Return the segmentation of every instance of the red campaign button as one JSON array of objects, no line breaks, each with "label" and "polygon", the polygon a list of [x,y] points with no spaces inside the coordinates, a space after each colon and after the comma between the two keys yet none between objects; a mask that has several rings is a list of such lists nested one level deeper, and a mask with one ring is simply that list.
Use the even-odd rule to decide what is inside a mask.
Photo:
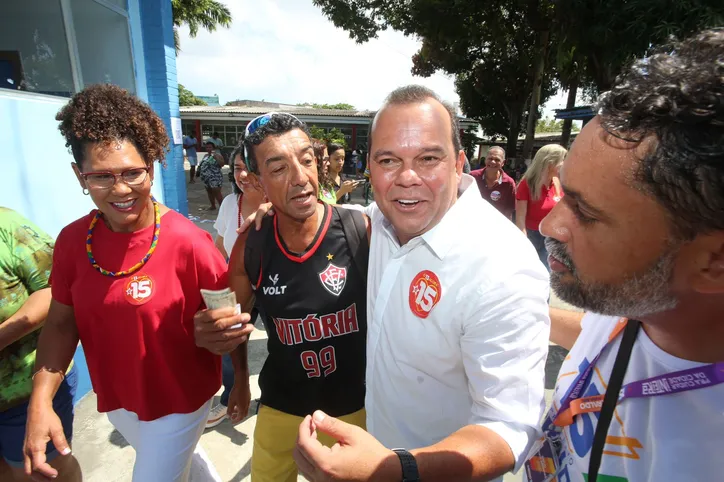
[{"label": "red campaign button", "polygon": [[153,280],[150,276],[143,274],[135,275],[130,278],[124,289],[124,294],[127,301],[132,304],[136,305],[140,305],[144,304],[150,300],[154,291],[154,284]]},{"label": "red campaign button", "polygon": [[424,270],[417,274],[410,285],[409,300],[411,311],[417,316],[424,319],[428,317],[431,311],[440,300],[442,288],[439,279],[436,274],[428,270]]}]

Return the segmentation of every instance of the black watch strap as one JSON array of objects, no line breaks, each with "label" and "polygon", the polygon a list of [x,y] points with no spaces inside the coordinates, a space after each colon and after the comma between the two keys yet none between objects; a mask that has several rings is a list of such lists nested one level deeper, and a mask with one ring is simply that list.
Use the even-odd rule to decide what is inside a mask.
[{"label": "black watch strap", "polygon": [[399,457],[402,467],[402,482],[418,482],[420,481],[418,469],[416,461],[413,455],[408,451],[404,449],[392,449]]}]

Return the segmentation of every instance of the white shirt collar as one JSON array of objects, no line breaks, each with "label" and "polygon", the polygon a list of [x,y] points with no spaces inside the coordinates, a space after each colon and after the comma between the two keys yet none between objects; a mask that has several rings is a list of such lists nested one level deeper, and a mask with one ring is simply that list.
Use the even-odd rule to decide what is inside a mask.
[{"label": "white shirt collar", "polygon": [[[423,242],[428,245],[437,258],[442,260],[454,244],[460,225],[468,217],[467,212],[475,198],[475,193],[480,197],[474,178],[467,174],[462,174],[461,180],[458,186],[458,197],[455,203],[445,214],[438,224],[430,230],[423,234],[410,240],[403,248],[408,251],[416,247]],[[386,234],[399,246],[399,241],[391,223],[385,218],[382,225]]]}]

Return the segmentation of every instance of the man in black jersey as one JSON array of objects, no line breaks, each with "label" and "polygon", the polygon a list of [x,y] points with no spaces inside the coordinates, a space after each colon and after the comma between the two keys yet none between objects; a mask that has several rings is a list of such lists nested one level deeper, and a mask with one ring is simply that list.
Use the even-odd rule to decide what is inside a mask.
[{"label": "man in black jersey", "polygon": [[[244,312],[249,312],[253,303],[261,310],[268,337],[268,356],[259,378],[261,397],[254,438],[251,473],[253,482],[297,481],[297,468],[292,456],[299,425],[304,416],[319,408],[350,423],[364,427],[366,315],[366,278],[368,241],[367,220],[361,213],[338,209],[317,200],[318,184],[316,162],[307,126],[290,114],[274,113],[256,118],[247,125],[244,142],[249,170],[256,175],[276,213],[274,217],[267,218],[261,230],[241,233],[232,252],[229,271],[231,285]],[[228,336],[224,329],[238,321],[238,317],[223,318],[217,310],[200,313],[196,319],[197,343],[215,352],[229,351],[240,345],[232,354],[236,372],[236,384],[248,386],[246,343]]]}]

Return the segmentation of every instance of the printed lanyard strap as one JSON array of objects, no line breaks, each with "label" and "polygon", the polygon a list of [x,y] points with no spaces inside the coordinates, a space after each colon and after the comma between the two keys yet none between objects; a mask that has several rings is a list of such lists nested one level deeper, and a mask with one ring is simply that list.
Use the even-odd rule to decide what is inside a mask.
[{"label": "printed lanyard strap", "polygon": [[593,373],[596,364],[606,349],[618,336],[626,328],[628,321],[626,318],[621,318],[616,325],[610,334],[607,342],[602,348],[598,355],[596,355],[584,370],[575,378],[568,391],[562,400],[559,409],[554,417],[549,417],[544,424],[543,429],[545,431],[549,430],[553,422],[557,421],[562,414],[568,413],[573,402],[579,399],[584,389],[587,385]]},{"label": "printed lanyard strap", "polygon": [[[646,398],[672,394],[709,387],[724,383],[724,361],[704,366],[674,372],[629,383],[622,388],[618,397],[617,404],[629,398]],[[584,413],[600,412],[605,395],[597,395],[571,401],[569,408],[559,413],[553,423],[561,427],[571,425],[575,416]]]}]

